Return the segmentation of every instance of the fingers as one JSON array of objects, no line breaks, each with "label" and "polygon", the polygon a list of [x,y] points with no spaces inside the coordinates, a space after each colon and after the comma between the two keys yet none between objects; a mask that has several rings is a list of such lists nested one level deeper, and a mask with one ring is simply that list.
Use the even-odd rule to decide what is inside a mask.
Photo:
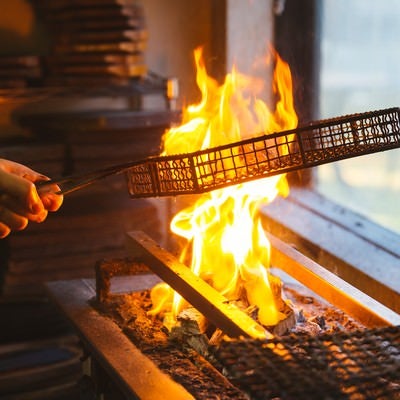
[{"label": "fingers", "polygon": [[[39,196],[36,191],[34,184],[28,181],[21,180],[23,181],[17,182],[19,186],[17,190],[10,191],[6,192],[1,192],[0,188],[0,205],[1,205],[7,208],[11,211],[27,218],[31,215],[37,215],[42,213],[45,209],[45,208]],[[21,178],[16,177],[13,182]]]},{"label": "fingers", "polygon": [[25,229],[29,221],[38,222],[43,222],[46,218],[49,211],[57,211],[62,204],[64,196],[55,194],[59,189],[57,185],[52,185],[44,192],[38,193],[34,182],[42,180],[49,180],[46,176],[39,174],[23,165],[6,160],[0,159],[0,238],[7,236],[10,232]]},{"label": "fingers", "polygon": [[11,229],[6,225],[0,222],[0,239],[2,239],[9,235],[11,233]]},{"label": "fingers", "polygon": [[[7,169],[0,168],[0,193],[4,194],[4,200],[8,201],[7,205],[12,210],[18,213],[22,212],[22,214],[33,213],[33,214],[40,213],[44,208],[42,202],[37,193],[34,182],[24,176],[18,175]],[[33,178],[30,174],[28,178]]]},{"label": "fingers", "polygon": [[32,213],[26,210],[26,207],[21,207],[16,203],[15,199],[6,194],[0,194],[0,238],[4,238],[12,231],[19,231],[25,229],[27,226],[29,221],[39,223],[43,222],[47,218],[48,212],[43,206],[37,208],[36,212]]},{"label": "fingers", "polygon": [[29,221],[39,222],[38,223],[42,222],[46,219],[47,215],[47,211],[45,211],[39,215],[32,215],[28,218],[23,217],[5,208],[0,208],[0,239],[1,239],[7,236],[13,231],[19,231],[25,229],[27,226]]},{"label": "fingers", "polygon": [[28,224],[28,219],[24,217],[13,212],[5,207],[0,205],[0,238],[4,238],[12,231],[16,231],[20,230],[25,229]]},{"label": "fingers", "polygon": [[57,211],[61,206],[63,202],[63,196],[52,193],[50,193],[43,196],[41,196],[41,199],[45,209],[52,212]]},{"label": "fingers", "polygon": [[60,189],[56,184],[45,186],[43,190],[38,194],[35,184],[36,182],[49,180],[49,178],[32,170],[25,166],[8,160],[0,159],[0,193],[6,193],[9,200],[8,207],[17,212],[39,214],[45,209],[48,211],[55,211],[59,209],[63,201],[63,196],[56,194]]},{"label": "fingers", "polygon": [[44,207],[47,211],[51,211],[53,212],[58,210],[61,206],[63,202],[63,195],[59,194],[55,194],[60,191],[60,189],[57,185],[53,185],[46,186],[44,187],[39,189],[39,195]]},{"label": "fingers", "polygon": [[45,180],[50,178],[38,173],[26,166],[18,163],[3,159],[0,159],[0,169],[10,174],[21,177],[32,182],[35,182],[39,180]]}]

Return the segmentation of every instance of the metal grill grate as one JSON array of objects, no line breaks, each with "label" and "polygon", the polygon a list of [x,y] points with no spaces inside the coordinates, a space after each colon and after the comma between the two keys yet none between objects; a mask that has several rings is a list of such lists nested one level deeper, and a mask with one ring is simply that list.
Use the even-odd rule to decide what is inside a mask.
[{"label": "metal grill grate", "polygon": [[354,400],[400,399],[400,327],[387,327],[347,333],[327,334],[315,337],[303,336],[291,336],[264,341],[250,340],[225,341],[212,352],[218,368],[223,370],[234,385],[248,393],[251,399],[312,400],[339,400],[343,399]]},{"label": "metal grill grate", "polygon": [[227,186],[331,162],[400,147],[400,108],[393,108],[384,110],[352,115],[321,121],[292,130],[261,136],[230,144],[187,154],[150,158],[131,167],[126,172],[129,192],[132,197],[158,196],[201,193]]}]

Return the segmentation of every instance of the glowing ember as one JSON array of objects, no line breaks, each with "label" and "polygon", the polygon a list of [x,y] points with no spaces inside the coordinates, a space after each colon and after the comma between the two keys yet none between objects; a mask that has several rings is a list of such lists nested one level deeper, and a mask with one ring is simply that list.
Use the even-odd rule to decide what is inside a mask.
[{"label": "glowing ember", "polygon": [[[269,266],[269,243],[262,227],[258,212],[260,203],[271,202],[278,194],[287,195],[288,189],[284,174],[217,190],[204,194],[191,206],[178,213],[171,222],[172,231],[186,240],[187,244],[181,255],[181,261],[185,261],[190,253],[192,271],[210,284],[229,300],[243,299],[247,304],[258,307],[258,321],[265,326],[275,325],[281,318],[272,294],[268,272]],[[251,137],[296,128],[297,118],[293,105],[291,72],[288,65],[275,52],[265,61],[274,60],[275,64],[272,86],[272,91],[276,98],[275,110],[270,110],[266,103],[259,99],[264,89],[264,80],[243,75],[234,69],[226,77],[223,85],[219,85],[215,80],[208,76],[202,58],[202,48],[197,48],[194,53],[197,70],[197,83],[202,95],[200,103],[191,105],[184,110],[182,124],[167,131],[164,137],[164,155],[186,153],[230,143]],[[188,305],[182,298],[165,284],[160,284],[152,290],[153,315],[162,314],[166,325],[170,327],[175,323],[175,316]]]}]

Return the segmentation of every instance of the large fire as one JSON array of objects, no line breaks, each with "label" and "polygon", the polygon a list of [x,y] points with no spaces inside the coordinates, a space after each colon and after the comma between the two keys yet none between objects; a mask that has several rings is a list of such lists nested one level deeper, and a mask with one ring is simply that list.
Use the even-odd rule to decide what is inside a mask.
[{"label": "large fire", "polygon": [[[284,174],[221,189],[202,195],[194,204],[178,213],[171,222],[171,230],[185,240],[186,246],[182,251],[181,260],[185,262],[189,256],[192,271],[206,281],[230,300],[242,299],[249,306],[255,306],[258,310],[258,321],[265,326],[275,325],[281,318],[270,287],[269,264],[270,245],[260,221],[259,204],[272,201],[278,194],[287,195],[288,187]],[[226,75],[224,83],[220,85],[207,74],[202,55],[202,48],[197,48],[194,53],[197,71],[197,84],[201,92],[201,101],[185,108],[181,125],[168,130],[163,139],[164,155],[186,153],[226,144],[256,136],[296,128],[297,118],[293,104],[291,72],[288,64],[283,61],[276,52],[271,51],[272,57],[265,57],[266,64],[274,60],[274,70],[272,82],[272,91],[276,100],[274,110],[270,109],[264,101],[259,98],[265,89],[265,80],[244,75],[233,68],[232,72]],[[160,284],[153,288],[151,295],[153,307],[149,314],[163,315],[167,326],[172,327],[179,312],[187,306],[186,302],[166,284]]]}]

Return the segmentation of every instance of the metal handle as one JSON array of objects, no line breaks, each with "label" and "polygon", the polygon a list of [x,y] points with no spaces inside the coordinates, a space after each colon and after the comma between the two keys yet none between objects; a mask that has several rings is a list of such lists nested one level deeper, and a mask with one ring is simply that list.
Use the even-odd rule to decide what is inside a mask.
[{"label": "metal handle", "polygon": [[51,186],[56,186],[60,189],[56,190],[52,190],[53,193],[59,195],[65,195],[80,189],[89,185],[95,182],[95,180],[90,181],[86,181],[75,180],[71,178],[67,178],[63,179],[58,179],[46,181],[40,181],[35,184],[38,193],[43,193],[49,191]]},{"label": "metal handle", "polygon": [[124,172],[133,166],[142,162],[138,161],[125,163],[82,174],[73,175],[57,179],[45,181],[40,181],[35,184],[38,191],[42,193],[51,186],[58,185],[59,190],[55,191],[54,194],[65,195],[77,191],[111,175],[116,175]]}]

